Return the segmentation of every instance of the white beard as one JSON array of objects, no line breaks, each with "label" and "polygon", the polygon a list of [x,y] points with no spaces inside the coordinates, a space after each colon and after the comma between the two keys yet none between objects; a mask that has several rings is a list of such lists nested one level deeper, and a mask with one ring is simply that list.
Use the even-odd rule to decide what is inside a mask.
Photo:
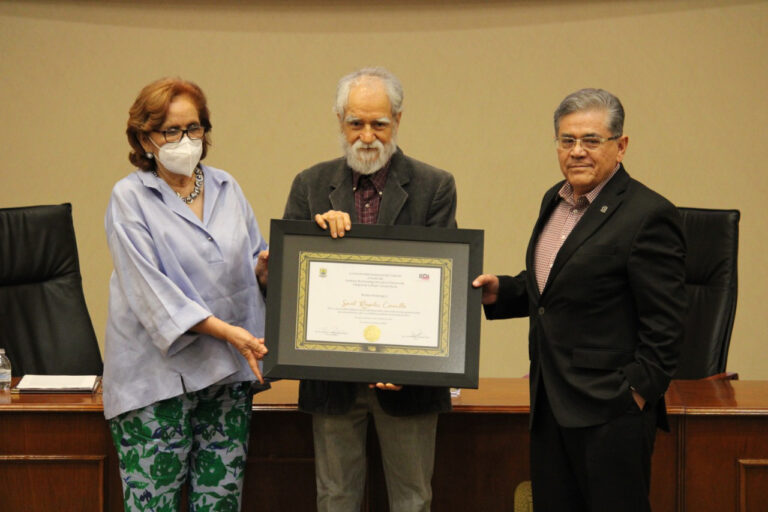
[{"label": "white beard", "polygon": [[[350,145],[342,133],[341,136],[341,145],[346,157],[347,163],[354,171],[364,175],[370,175],[381,169],[386,164],[397,149],[396,139],[396,135],[394,132],[388,144],[384,144],[377,139],[370,144],[366,144],[359,140]],[[371,148],[377,150],[372,152]]]}]

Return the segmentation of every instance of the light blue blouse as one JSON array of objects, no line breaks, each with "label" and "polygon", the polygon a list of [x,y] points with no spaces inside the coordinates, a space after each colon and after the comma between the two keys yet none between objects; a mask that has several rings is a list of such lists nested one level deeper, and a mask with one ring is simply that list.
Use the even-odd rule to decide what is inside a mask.
[{"label": "light blue blouse", "polygon": [[250,206],[234,178],[223,170],[202,165],[204,175],[203,222],[199,220],[164,181],[151,173],[138,170],[118,182],[113,189],[105,219],[107,239],[114,266],[110,282],[109,314],[106,328],[103,389],[104,415],[108,418],[187,392],[200,390],[212,384],[256,380],[244,358],[228,343],[210,336],[187,331],[193,326],[211,315],[244,328],[257,337],[263,337],[265,304],[254,273],[258,253],[267,248]]}]

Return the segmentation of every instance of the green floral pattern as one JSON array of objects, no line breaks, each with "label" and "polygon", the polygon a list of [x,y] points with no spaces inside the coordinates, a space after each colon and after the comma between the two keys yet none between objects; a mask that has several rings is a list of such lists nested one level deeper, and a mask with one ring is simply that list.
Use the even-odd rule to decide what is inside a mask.
[{"label": "green floral pattern", "polygon": [[194,465],[196,466],[197,482],[199,485],[213,487],[220,485],[226,476],[227,470],[220,456],[213,451],[205,450],[201,450],[197,455]]},{"label": "green floral pattern", "polygon": [[131,411],[110,420],[110,429],[118,454],[124,493],[124,507],[126,511],[177,511],[179,506],[181,488],[188,478],[191,486],[189,496],[190,510],[216,512],[240,510],[240,495],[246,462],[251,412],[250,382],[228,385],[214,385],[203,390],[168,399],[135,411]]},{"label": "green floral pattern", "polygon": [[161,452],[156,454],[150,468],[150,476],[158,486],[165,486],[173,484],[176,480],[181,470],[181,462],[175,453]]}]

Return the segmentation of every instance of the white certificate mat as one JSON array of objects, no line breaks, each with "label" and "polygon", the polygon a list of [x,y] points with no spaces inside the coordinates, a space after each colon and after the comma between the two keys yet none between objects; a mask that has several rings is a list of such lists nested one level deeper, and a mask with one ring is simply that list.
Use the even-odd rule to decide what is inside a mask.
[{"label": "white certificate mat", "polygon": [[434,355],[448,355],[448,345],[451,259],[411,258],[356,255],[338,255],[302,253],[302,277],[299,282],[297,339],[296,348],[306,350],[362,351]]}]

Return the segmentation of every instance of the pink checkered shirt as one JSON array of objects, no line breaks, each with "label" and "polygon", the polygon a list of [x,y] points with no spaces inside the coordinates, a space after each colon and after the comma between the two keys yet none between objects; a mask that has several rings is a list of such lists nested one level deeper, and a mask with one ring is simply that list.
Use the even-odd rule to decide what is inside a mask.
[{"label": "pink checkered shirt", "polygon": [[357,172],[353,171],[353,188],[355,199],[355,205],[358,222],[366,224],[374,224],[377,222],[381,200],[388,175],[389,164],[387,163],[383,168],[370,175],[363,175]]},{"label": "pink checkered shirt", "polygon": [[558,192],[561,199],[549,217],[537,241],[534,259],[535,271],[539,292],[543,291],[557,254],[565,241],[588,208],[608,182],[615,174],[619,167],[619,164],[607,178],[587,194],[574,201],[573,187],[566,181]]}]

